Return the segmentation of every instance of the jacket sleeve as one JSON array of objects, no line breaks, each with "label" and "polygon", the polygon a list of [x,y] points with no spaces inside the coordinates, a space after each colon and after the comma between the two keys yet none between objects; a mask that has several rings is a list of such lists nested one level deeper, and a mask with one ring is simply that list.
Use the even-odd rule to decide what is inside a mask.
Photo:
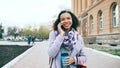
[{"label": "jacket sleeve", "polygon": [[77,57],[77,61],[78,65],[84,65],[84,63],[85,63],[87,59],[85,53],[85,48],[83,40],[81,36],[78,36],[79,40],[80,43],[81,41],[81,45],[82,47],[77,55],[76,59]]},{"label": "jacket sleeve", "polygon": [[50,31],[49,38],[49,42],[48,53],[49,57],[50,57],[54,58],[58,53],[60,49],[62,43],[64,39],[64,37],[60,36],[61,35],[56,36],[54,31],[52,31],[51,33]]}]

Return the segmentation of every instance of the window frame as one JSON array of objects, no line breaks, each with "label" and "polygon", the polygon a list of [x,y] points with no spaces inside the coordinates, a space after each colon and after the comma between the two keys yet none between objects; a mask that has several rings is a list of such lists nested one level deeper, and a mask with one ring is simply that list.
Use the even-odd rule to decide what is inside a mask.
[{"label": "window frame", "polygon": [[115,3],[112,7],[112,26],[115,27],[119,27],[119,6],[116,4]]}]

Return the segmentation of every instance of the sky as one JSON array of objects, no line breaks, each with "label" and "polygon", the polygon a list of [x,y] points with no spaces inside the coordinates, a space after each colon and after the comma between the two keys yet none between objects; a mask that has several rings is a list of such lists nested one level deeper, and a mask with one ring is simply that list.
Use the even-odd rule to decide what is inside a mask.
[{"label": "sky", "polygon": [[14,26],[25,27],[29,25],[36,26],[43,24],[48,24],[57,14],[58,16],[58,13],[62,10],[68,8],[66,9],[71,9],[71,0],[0,0],[0,24],[2,23],[3,26]]}]

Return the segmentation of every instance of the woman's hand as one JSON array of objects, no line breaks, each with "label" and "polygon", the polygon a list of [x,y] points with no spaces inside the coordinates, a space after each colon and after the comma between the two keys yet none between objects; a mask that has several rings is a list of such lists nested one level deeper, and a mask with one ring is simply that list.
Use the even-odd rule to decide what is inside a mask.
[{"label": "woman's hand", "polygon": [[69,65],[75,62],[75,59],[73,57],[69,57],[68,62]]},{"label": "woman's hand", "polygon": [[69,57],[64,61],[65,65],[69,65],[75,62],[75,59],[73,57]]},{"label": "woman's hand", "polygon": [[65,33],[61,27],[62,25],[62,23],[59,23],[58,26],[58,30],[61,36],[64,36],[64,32]]}]

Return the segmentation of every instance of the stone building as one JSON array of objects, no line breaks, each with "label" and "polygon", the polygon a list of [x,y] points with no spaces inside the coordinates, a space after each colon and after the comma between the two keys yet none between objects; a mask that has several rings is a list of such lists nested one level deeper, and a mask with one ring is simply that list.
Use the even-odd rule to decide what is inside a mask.
[{"label": "stone building", "polygon": [[72,10],[78,18],[80,22],[80,24],[79,33],[84,37],[85,41],[85,43],[92,43],[107,44],[116,44],[120,45],[120,0],[71,0],[72,2]]}]

